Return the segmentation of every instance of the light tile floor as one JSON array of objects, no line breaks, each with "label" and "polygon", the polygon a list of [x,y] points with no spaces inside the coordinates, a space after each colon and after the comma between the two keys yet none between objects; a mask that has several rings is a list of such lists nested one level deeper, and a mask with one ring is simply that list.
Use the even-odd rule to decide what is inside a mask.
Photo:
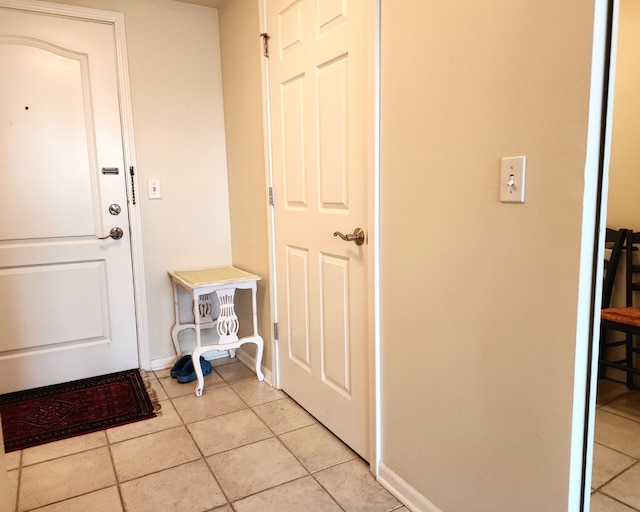
[{"label": "light tile floor", "polygon": [[14,511],[65,512],[160,512],[164,511],[215,512],[359,512],[408,511],[375,480],[366,463],[285,394],[257,381],[254,374],[239,361],[227,358],[214,361],[215,372],[205,378],[205,392],[197,399],[194,394],[195,383],[179,384],[166,370],[149,374],[162,406],[161,414],[152,419],[7,454]]},{"label": "light tile floor", "polygon": [[629,391],[624,385],[608,380],[600,380],[598,385],[592,482],[591,512],[640,512],[640,391]]}]

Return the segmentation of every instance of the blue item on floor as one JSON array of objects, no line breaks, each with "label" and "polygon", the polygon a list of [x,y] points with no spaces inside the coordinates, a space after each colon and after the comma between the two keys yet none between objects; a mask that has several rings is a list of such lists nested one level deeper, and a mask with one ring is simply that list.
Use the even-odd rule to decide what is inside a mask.
[{"label": "blue item on floor", "polygon": [[179,358],[171,369],[170,374],[172,378],[177,378],[177,376],[187,363],[191,361],[191,355],[186,355]]},{"label": "blue item on floor", "polygon": [[[192,360],[189,360],[178,374],[176,378],[179,383],[188,383],[193,381],[197,378],[194,366]],[[201,355],[200,360],[203,376],[209,375],[212,371],[212,366],[210,362],[205,359]]]}]

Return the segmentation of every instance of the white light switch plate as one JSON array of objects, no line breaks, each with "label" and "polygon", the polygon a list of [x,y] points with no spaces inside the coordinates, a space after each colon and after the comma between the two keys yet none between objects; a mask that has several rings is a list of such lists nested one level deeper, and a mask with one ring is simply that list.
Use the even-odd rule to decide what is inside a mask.
[{"label": "white light switch plate", "polygon": [[148,179],[148,199],[161,199],[160,179]]},{"label": "white light switch plate", "polygon": [[515,157],[503,157],[501,163],[500,186],[500,198],[501,202],[507,202],[524,203],[525,197],[525,181],[526,159],[525,155]]}]

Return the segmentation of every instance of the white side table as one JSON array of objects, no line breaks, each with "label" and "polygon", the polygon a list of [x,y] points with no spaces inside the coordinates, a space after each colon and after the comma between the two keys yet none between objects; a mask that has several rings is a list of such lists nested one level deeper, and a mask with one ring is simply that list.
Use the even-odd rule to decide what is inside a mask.
[{"label": "white side table", "polygon": [[[256,372],[259,382],[264,379],[261,367],[264,343],[257,330],[257,303],[256,299],[257,283],[260,277],[230,266],[189,270],[169,271],[173,287],[175,322],[170,332],[178,357],[181,353],[178,335],[184,329],[195,329],[196,345],[192,352],[192,358],[197,377],[196,396],[202,396],[204,380],[200,364],[196,364],[202,354],[210,350],[229,351],[232,357],[235,357],[235,350],[245,343],[255,343],[257,347],[256,356]],[[236,289],[251,289],[252,296],[253,335],[238,338],[239,322],[234,309],[234,298]],[[178,285],[191,293],[193,304],[194,323],[180,323],[178,300]],[[202,345],[201,329],[216,328],[219,336],[219,344]],[[211,296],[214,292],[220,304],[220,312],[217,318],[212,317],[212,305]]]}]

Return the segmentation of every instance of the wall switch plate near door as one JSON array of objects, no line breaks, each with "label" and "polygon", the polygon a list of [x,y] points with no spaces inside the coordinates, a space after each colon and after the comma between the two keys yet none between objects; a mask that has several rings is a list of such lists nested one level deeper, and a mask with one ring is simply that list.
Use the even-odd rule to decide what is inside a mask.
[{"label": "wall switch plate near door", "polygon": [[148,179],[148,199],[161,199],[160,181],[159,179]]},{"label": "wall switch plate near door", "polygon": [[524,203],[525,191],[525,181],[526,159],[525,155],[515,157],[503,157],[501,163],[500,186],[500,198],[501,202],[507,202]]}]

